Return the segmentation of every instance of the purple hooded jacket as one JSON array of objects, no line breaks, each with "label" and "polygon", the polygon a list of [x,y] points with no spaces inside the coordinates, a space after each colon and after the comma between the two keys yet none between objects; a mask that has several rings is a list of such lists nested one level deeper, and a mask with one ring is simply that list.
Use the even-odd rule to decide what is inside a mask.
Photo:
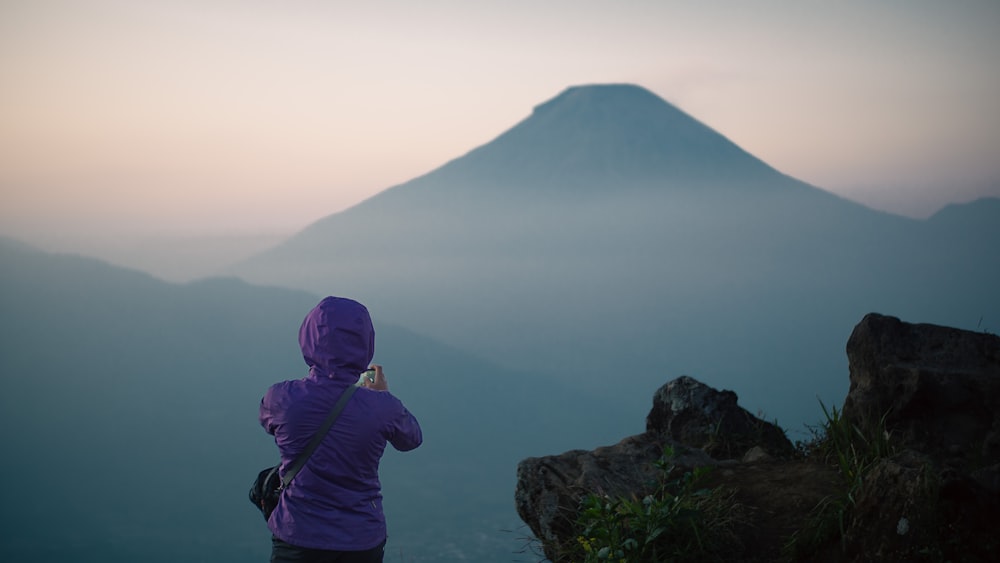
[{"label": "purple hooded jacket", "polygon": [[[268,527],[276,537],[290,544],[307,548],[346,551],[360,551],[376,547],[387,538],[378,470],[380,459],[388,442],[401,451],[412,450],[422,443],[422,434],[418,422],[396,397],[387,392],[360,388],[349,401],[330,431],[286,490],[268,521]],[[346,298],[327,297],[308,313],[300,329],[299,340],[310,373],[305,378],[274,384],[261,400],[260,421],[267,433],[273,434],[280,453],[282,474],[306,446],[344,390],[358,381],[360,373],[368,367],[374,355],[374,331],[367,308],[357,302]]]}]

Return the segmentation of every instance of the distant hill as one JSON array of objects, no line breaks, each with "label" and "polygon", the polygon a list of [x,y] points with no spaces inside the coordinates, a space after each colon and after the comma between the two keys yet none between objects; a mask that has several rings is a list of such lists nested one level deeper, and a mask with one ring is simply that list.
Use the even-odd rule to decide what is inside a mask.
[{"label": "distant hill", "polygon": [[992,243],[1000,240],[1000,198],[982,198],[971,202],[960,204],[952,204],[943,208],[928,219],[929,226],[946,238],[957,233],[976,238],[986,243]]},{"label": "distant hill", "polygon": [[[319,297],[301,291],[256,287],[234,279],[213,279],[185,285],[172,284],[88,258],[43,253],[15,241],[0,238],[0,425],[8,430],[6,446],[14,463],[0,465],[0,480],[11,484],[7,500],[15,508],[0,515],[0,540],[10,561],[108,563],[202,561],[221,563],[267,560],[270,539],[262,519],[245,498],[255,471],[276,461],[276,448],[256,421],[260,397],[272,382],[306,375],[297,343],[298,325]],[[414,453],[387,455],[382,472],[393,549],[406,554],[407,561],[509,561],[525,540],[511,500],[516,462],[525,457],[564,447],[595,447],[623,432],[590,415],[598,406],[615,417],[614,406],[601,406],[541,373],[504,369],[380,320],[375,308],[378,361],[385,364],[392,389],[420,419],[427,439]]]},{"label": "distant hill", "polygon": [[321,291],[334,288],[363,297],[395,322],[509,366],[534,366],[599,395],[629,382],[615,400],[639,408],[662,381],[661,374],[694,374],[716,387],[734,388],[750,405],[796,428],[813,420],[815,397],[843,397],[846,368],[842,346],[856,320],[872,310],[970,329],[982,318],[1000,320],[995,288],[1000,286],[1000,269],[992,227],[997,214],[983,201],[961,212],[968,219],[918,221],[872,210],[780,173],[649,91],[629,84],[573,87],[535,108],[531,115],[492,141],[432,171],[313,224],[289,240],[236,266],[231,272],[250,281]]}]

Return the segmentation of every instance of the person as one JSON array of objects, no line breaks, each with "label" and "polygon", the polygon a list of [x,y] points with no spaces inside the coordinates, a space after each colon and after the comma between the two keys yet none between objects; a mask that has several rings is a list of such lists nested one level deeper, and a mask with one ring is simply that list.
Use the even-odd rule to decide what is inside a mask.
[{"label": "person", "polygon": [[[422,431],[416,419],[389,390],[382,366],[374,364],[374,380],[366,377],[317,448],[283,493],[267,524],[273,536],[271,562],[361,563],[382,562],[387,535],[378,469],[387,442],[400,451],[411,451],[422,443]],[[260,404],[260,424],[273,435],[281,457],[281,474],[296,459],[326,418],[338,398],[349,386],[357,384],[361,374],[369,367],[374,355],[375,333],[367,308],[356,300],[327,296],[306,315],[299,332],[301,351],[310,371],[305,378],[277,383],[268,389]]]}]

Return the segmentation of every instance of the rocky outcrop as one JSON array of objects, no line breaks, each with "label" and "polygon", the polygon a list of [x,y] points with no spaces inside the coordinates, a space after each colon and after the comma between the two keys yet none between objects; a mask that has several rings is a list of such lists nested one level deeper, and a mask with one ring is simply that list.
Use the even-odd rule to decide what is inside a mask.
[{"label": "rocky outcrop", "polygon": [[677,453],[672,463],[678,472],[711,465],[709,485],[732,490],[734,501],[754,516],[740,532],[739,553],[731,553],[731,560],[770,561],[793,556],[782,547],[815,514],[818,506],[840,496],[845,502],[841,515],[842,537],[801,557],[834,561],[981,560],[1000,548],[991,526],[1000,519],[1000,438],[1000,337],[931,325],[912,325],[891,317],[869,314],[857,325],[848,342],[851,388],[842,410],[843,422],[863,433],[883,432],[891,452],[871,463],[855,482],[840,473],[832,460],[798,456],[780,429],[739,407],[734,392],[715,390],[686,375],[667,383],[655,393],[645,432],[609,447],[523,460],[518,467],[515,499],[518,512],[541,542],[547,558],[559,562],[575,547],[579,502],[590,493],[619,497],[641,498],[655,488],[658,468],[654,465],[667,446]]},{"label": "rocky outcrop", "polygon": [[582,498],[591,492],[612,497],[634,496],[642,497],[652,492],[656,487],[659,471],[655,465],[663,454],[664,447],[677,447],[674,461],[678,467],[689,469],[702,466],[715,465],[715,461],[702,451],[678,444],[655,434],[647,433],[627,438],[615,445],[590,451],[574,450],[559,455],[525,459],[518,466],[515,500],[518,513],[542,542],[546,557],[555,561],[576,544],[576,510]]},{"label": "rocky outcrop", "polygon": [[737,405],[737,395],[731,391],[718,391],[686,375],[665,384],[654,395],[653,406],[648,416],[645,433],[627,438],[615,445],[590,451],[574,450],[559,455],[525,459],[517,467],[518,480],[515,498],[518,513],[542,542],[547,558],[557,560],[576,543],[575,526],[576,510],[582,498],[591,492],[611,497],[634,496],[640,498],[656,490],[660,471],[655,465],[667,447],[674,452],[671,462],[678,473],[696,468],[736,462],[729,459],[749,455],[766,458],[788,455],[794,448],[778,427],[755,417]]},{"label": "rocky outcrop", "polygon": [[939,559],[977,560],[1000,549],[993,526],[1000,520],[1000,336],[926,324],[910,324],[893,317],[869,314],[855,328],[847,344],[851,386],[842,411],[845,421],[867,433],[877,429],[888,434],[896,454],[881,461],[865,475],[844,541],[849,553],[857,557],[869,556],[881,561],[910,561],[927,557],[929,545],[940,551],[934,554]]}]

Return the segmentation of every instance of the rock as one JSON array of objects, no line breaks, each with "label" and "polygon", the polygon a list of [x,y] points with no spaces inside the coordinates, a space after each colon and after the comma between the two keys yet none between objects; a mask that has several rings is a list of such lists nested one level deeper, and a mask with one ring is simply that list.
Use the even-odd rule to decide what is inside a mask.
[{"label": "rock", "polygon": [[[870,313],[856,326],[847,343],[851,387],[842,410],[842,419],[870,440],[887,437],[890,453],[865,464],[859,476],[841,474],[830,456],[798,456],[779,427],[756,418],[738,406],[735,392],[715,390],[687,376],[668,382],[655,393],[645,433],[625,439],[614,446],[523,460],[518,466],[515,499],[518,513],[533,531],[550,561],[561,561],[575,547],[580,500],[592,493],[617,498],[641,498],[654,491],[662,474],[655,464],[667,446],[679,453],[673,461],[679,472],[712,465],[701,486],[732,492],[733,510],[752,515],[738,526],[725,560],[766,561],[789,559],[836,561],[993,560],[1000,547],[994,528],[1000,517],[1000,337],[925,324],[907,324],[895,318]],[[807,528],[825,506],[826,521]]]},{"label": "rock", "polygon": [[663,435],[683,444],[703,449],[715,459],[737,459],[743,457],[751,448],[758,447],[771,456],[789,455],[795,449],[781,429],[774,424],[761,420],[737,405],[737,395],[730,390],[718,391],[688,376],[682,376],[660,387],[654,394],[652,409],[647,417],[646,431]]},{"label": "rock", "polygon": [[[1000,336],[926,324],[909,324],[892,317],[869,313],[855,328],[847,344],[851,386],[843,407],[843,419],[866,433],[880,431],[882,425],[900,454],[881,460],[864,476],[844,539],[850,553],[883,561],[942,560],[990,560],[1000,546],[993,527],[1000,518],[1000,455],[997,430],[1000,426]],[[889,533],[898,528],[906,533]]]},{"label": "rock", "polygon": [[960,459],[975,460],[980,466],[1000,463],[1000,442],[998,438],[1000,419],[1000,336],[926,324],[909,324],[892,317],[869,313],[855,328],[848,341],[847,348],[850,370],[850,389],[843,408],[844,419],[862,429],[876,428],[884,416],[884,425],[899,445],[928,455],[938,462]]},{"label": "rock", "polygon": [[763,461],[769,461],[773,459],[773,457],[767,453],[765,449],[759,446],[754,446],[744,455],[741,461],[745,463],[749,463]]},{"label": "rock", "polygon": [[656,490],[661,472],[655,465],[667,446],[675,452],[671,462],[679,473],[697,468],[720,465],[719,461],[742,456],[751,449],[756,460],[790,453],[794,448],[778,427],[755,417],[737,405],[737,395],[731,391],[718,391],[690,377],[684,376],[667,383],[654,394],[653,406],[647,417],[647,429],[645,433],[627,438],[615,445],[590,451],[575,450],[558,455],[523,460],[518,466],[515,501],[518,513],[542,542],[546,557],[554,561],[576,543],[575,519],[580,502],[589,492],[613,497],[642,497]]},{"label": "rock", "polygon": [[654,464],[663,456],[665,446],[673,448],[675,455],[672,461],[679,470],[689,470],[695,467],[714,465],[715,461],[701,450],[687,448],[649,432],[626,438],[615,445],[596,449],[592,451],[574,450],[558,455],[524,459],[518,464],[515,503],[518,514],[542,542],[546,558],[557,562],[576,542],[575,519],[580,502],[589,493],[618,497],[644,496],[655,490],[661,472]]}]

